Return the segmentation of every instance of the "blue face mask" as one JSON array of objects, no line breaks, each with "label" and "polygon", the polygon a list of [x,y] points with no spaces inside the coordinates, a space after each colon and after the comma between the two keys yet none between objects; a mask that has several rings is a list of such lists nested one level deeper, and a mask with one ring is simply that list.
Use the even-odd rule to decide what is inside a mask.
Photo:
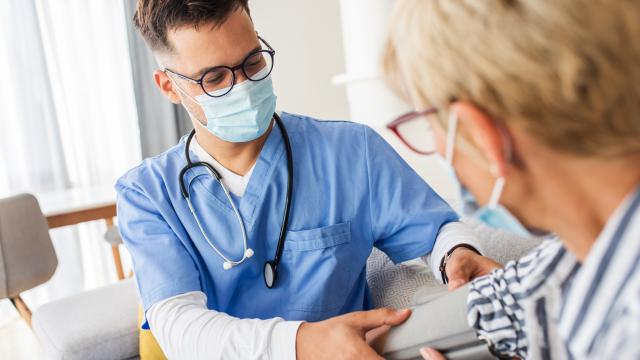
[{"label": "blue face mask", "polygon": [[459,180],[452,165],[456,128],[457,130],[457,115],[453,112],[449,119],[449,128],[447,136],[445,167],[450,177],[455,183],[459,191],[459,197],[460,205],[458,211],[462,214],[472,217],[491,227],[508,231],[516,235],[524,237],[529,237],[533,235],[505,208],[498,203],[505,185],[505,180],[503,176],[496,180],[489,202],[486,206],[480,207],[475,198]]},{"label": "blue face mask", "polygon": [[[274,93],[272,80],[270,76],[260,81],[253,81],[247,80],[235,85],[229,93],[221,97],[212,97],[204,94],[194,98],[182,91],[181,92],[199,104],[202,108],[207,120],[206,129],[219,138],[225,141],[237,143],[253,141],[263,135],[270,126],[275,109],[277,97]],[[256,77],[261,77],[260,73],[270,70],[266,68],[256,74]],[[216,91],[220,94],[227,92],[229,88]]]},{"label": "blue face mask", "polygon": [[500,205],[498,201],[503,190],[505,182],[504,177],[500,177],[496,181],[489,203],[485,206],[478,209],[473,216],[482,222],[491,227],[505,230],[522,237],[529,237],[533,235],[523,226],[521,222],[504,207]]}]

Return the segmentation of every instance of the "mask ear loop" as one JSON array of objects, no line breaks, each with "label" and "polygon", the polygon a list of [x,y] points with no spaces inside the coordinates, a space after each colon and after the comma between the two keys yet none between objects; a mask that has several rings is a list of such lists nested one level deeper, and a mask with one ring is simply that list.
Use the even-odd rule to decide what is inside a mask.
[{"label": "mask ear loop", "polygon": [[[183,89],[180,86],[170,74],[167,74],[173,84],[179,92],[192,101],[200,106],[201,106],[199,102],[193,97],[189,94]],[[183,105],[183,107],[187,112],[191,118],[195,120],[195,122],[201,126],[201,127],[206,128],[206,125],[205,125],[199,120],[195,116],[188,108],[189,107]]]},{"label": "mask ear loop", "polygon": [[185,91],[175,80],[171,75],[172,74],[167,74],[167,75],[171,80],[171,81],[176,88],[185,96],[197,104],[199,104],[199,102],[192,96]]},{"label": "mask ear loop", "polygon": [[[453,161],[458,120],[458,116],[455,111],[451,111],[448,120],[448,128],[445,151],[445,156],[448,163],[452,165]],[[487,206],[493,208],[497,207],[505,186],[506,180],[504,176],[500,176],[496,180]],[[512,155],[511,144],[505,131],[501,126],[500,131],[502,135],[502,139],[503,147],[506,148],[506,160],[510,161]]]},{"label": "mask ear loop", "polygon": [[488,207],[493,208],[497,207],[498,204],[504,188],[506,180],[505,180],[504,176],[499,176],[501,177],[498,177],[495,183],[488,203]]}]

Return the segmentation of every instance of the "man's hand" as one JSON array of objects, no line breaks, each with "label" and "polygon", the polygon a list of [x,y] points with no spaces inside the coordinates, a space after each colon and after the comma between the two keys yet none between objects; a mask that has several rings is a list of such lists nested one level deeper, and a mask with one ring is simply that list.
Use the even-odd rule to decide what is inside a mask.
[{"label": "man's hand", "polygon": [[410,310],[377,309],[376,310],[356,312],[313,323],[303,323],[298,330],[296,342],[297,360],[318,359],[383,359],[365,342],[365,334],[371,330],[383,327],[397,326],[405,321],[411,314]]},{"label": "man's hand", "polygon": [[445,269],[446,274],[449,280],[448,285],[448,290],[450,291],[462,286],[466,283],[475,278],[490,273],[493,269],[502,267],[500,264],[487,257],[479,255],[473,251],[464,247],[460,247],[455,249],[447,261]]}]

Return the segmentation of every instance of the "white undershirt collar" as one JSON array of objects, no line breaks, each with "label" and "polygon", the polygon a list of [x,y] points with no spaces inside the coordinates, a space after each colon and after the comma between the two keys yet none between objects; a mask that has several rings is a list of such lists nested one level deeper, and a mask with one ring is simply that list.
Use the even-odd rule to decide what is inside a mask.
[{"label": "white undershirt collar", "polygon": [[197,138],[194,137],[194,141],[192,141],[192,148],[199,160],[207,163],[213,167],[217,171],[218,171],[222,178],[222,182],[230,192],[237,196],[242,197],[244,194],[252,173],[256,164],[254,163],[247,173],[243,176],[237,174],[229,170],[223,166],[214,158],[198,143]]}]

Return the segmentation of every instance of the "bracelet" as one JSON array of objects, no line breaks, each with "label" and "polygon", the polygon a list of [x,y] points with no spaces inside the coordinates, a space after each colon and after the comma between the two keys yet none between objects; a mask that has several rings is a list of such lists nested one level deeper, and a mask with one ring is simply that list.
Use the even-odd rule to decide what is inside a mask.
[{"label": "bracelet", "polygon": [[457,248],[466,248],[478,254],[478,255],[482,255],[476,248],[468,244],[459,244],[450,249],[441,260],[440,264],[439,269],[441,273],[442,281],[445,284],[449,283],[448,282],[448,278],[446,274],[446,266],[449,259],[453,253]]}]

